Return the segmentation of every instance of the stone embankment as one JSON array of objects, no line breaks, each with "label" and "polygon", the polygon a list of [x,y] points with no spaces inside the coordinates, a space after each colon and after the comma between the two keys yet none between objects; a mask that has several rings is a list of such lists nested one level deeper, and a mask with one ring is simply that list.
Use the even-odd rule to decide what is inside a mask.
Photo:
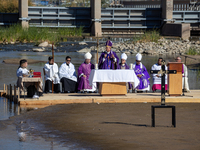
[{"label": "stone embankment", "polygon": [[[143,42],[145,43],[138,42],[134,42],[130,43],[122,42],[113,43],[112,50],[116,52],[117,53],[125,53],[130,54],[141,53],[153,55],[158,54],[162,55],[163,54],[170,54],[168,55],[175,54],[183,54],[192,47],[198,50],[200,49],[200,41],[179,40],[167,40],[163,38],[161,39],[159,39],[157,43],[153,42]],[[92,46],[90,47],[86,47],[82,49],[77,51],[78,52],[82,52],[82,53],[95,51],[97,50],[96,46]],[[99,52],[101,52],[105,51],[105,44],[100,44],[99,48]]]}]

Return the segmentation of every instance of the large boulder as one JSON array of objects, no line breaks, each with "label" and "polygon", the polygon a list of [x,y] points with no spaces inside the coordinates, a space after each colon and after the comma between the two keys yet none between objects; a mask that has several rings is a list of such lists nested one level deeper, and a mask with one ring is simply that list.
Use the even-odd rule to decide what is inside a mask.
[{"label": "large boulder", "polygon": [[34,53],[35,52],[44,52],[45,50],[45,48],[41,47],[43,48],[34,48],[32,49]]},{"label": "large boulder", "polygon": [[79,45],[89,45],[85,42],[79,42]]},{"label": "large boulder", "polygon": [[45,42],[39,44],[38,47],[48,47],[48,42],[45,41]]},{"label": "large boulder", "polygon": [[82,53],[92,52],[91,51],[91,49],[86,47],[87,48],[83,48],[83,49],[77,51],[77,52]]}]

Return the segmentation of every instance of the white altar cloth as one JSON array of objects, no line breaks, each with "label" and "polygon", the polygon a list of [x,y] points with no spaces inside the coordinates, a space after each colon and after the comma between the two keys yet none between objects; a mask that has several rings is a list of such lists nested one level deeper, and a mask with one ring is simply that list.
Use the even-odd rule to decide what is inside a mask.
[{"label": "white altar cloth", "polygon": [[89,78],[89,82],[91,86],[93,84],[91,83],[102,82],[134,82],[133,88],[135,88],[139,85],[139,81],[134,71],[134,70],[125,69],[124,71],[124,69],[114,70],[106,70],[100,69],[102,70],[97,70],[93,69],[90,74]]}]

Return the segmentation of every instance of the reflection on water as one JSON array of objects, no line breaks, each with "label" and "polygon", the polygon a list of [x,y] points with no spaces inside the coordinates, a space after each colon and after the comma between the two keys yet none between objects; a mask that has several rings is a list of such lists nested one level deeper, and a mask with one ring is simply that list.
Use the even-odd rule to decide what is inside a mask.
[{"label": "reflection on water", "polygon": [[[0,62],[1,62],[6,59],[14,58],[25,59],[31,59],[43,61],[47,61],[49,56],[51,55],[51,52],[44,52],[40,53],[34,52],[0,52]],[[16,71],[19,65],[17,64],[8,64],[0,63],[0,89],[3,89],[3,83],[8,84],[16,84],[17,79],[16,75]],[[72,63],[75,65],[76,71],[82,62],[83,64],[84,59],[84,55],[83,53],[69,52],[68,53],[62,52],[56,52],[55,55],[55,63],[56,61],[59,67],[64,61],[65,63],[65,57],[68,55],[72,57]],[[193,70],[189,70],[188,72],[190,89],[199,89],[200,87],[200,81],[197,77],[197,71]],[[146,66],[147,70],[150,71],[152,65],[156,63],[159,56],[150,56],[144,55],[142,59],[142,63]],[[34,64],[29,64],[28,69],[32,69],[36,71],[42,72],[42,77],[43,75],[43,68],[45,63],[38,63]],[[163,56],[166,61],[166,63],[170,62],[174,62],[175,56],[169,56],[165,55],[167,56]],[[134,63],[135,61],[135,55],[128,55],[128,57],[127,64]],[[92,53],[93,57],[92,58],[92,63],[96,63],[96,58],[97,58],[95,53]],[[152,77],[150,81],[151,83],[152,86]],[[120,54],[117,54],[119,58],[120,58]]]},{"label": "reflection on water", "polygon": [[[26,123],[24,122],[20,122],[20,124],[17,128],[13,125],[8,125],[5,129],[1,129],[0,132],[0,149],[3,150],[12,150],[10,149],[19,150],[25,150],[29,149],[34,150],[40,149],[45,150],[52,150],[57,149],[55,150],[60,150],[67,149],[65,150],[72,149],[83,149],[80,147],[78,147],[78,145],[73,143],[67,144],[67,145],[62,142],[57,143],[59,142],[54,141],[55,135],[52,135],[49,131],[45,131],[38,135],[37,134],[33,134],[36,128],[32,127],[34,126],[27,128],[31,130],[28,130],[22,127]],[[0,120],[6,120],[10,117],[12,116],[19,115],[28,111],[33,111],[38,108],[38,106],[36,107],[32,106],[31,108],[24,107],[20,107],[20,106],[9,101],[8,99],[0,97]],[[0,125],[1,127],[1,123],[0,121]]]},{"label": "reflection on water", "polygon": [[63,147],[61,143],[54,142],[53,139],[54,138],[47,140],[39,136],[30,135],[25,133],[26,134],[25,139],[24,141],[19,141],[19,136],[18,134],[15,126],[9,125],[5,130],[1,130],[0,133],[0,142],[1,150],[61,150],[65,149],[68,150],[70,146],[68,147]]}]

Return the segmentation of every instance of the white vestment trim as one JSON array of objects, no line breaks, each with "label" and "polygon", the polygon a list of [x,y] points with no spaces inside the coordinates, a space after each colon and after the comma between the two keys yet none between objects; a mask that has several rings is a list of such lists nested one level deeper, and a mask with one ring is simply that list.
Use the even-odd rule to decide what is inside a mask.
[{"label": "white vestment trim", "polygon": [[29,70],[25,68],[21,68],[21,66],[17,71],[17,77],[23,77],[23,75],[28,75],[29,74]]},{"label": "white vestment trim", "polygon": [[[191,91],[189,90],[188,77],[188,70],[186,65],[184,64],[183,63],[184,69],[184,71],[182,81],[182,89],[186,90],[187,91]],[[185,80],[185,81],[184,82],[184,80]]]},{"label": "white vestment trim", "polygon": [[69,66],[65,63],[63,63],[60,68],[59,71],[60,79],[64,77],[76,82],[77,82],[77,78],[75,68],[73,64],[71,63],[70,62]]},{"label": "white vestment trim", "polygon": [[54,84],[56,84],[60,83],[60,80],[58,74],[58,66],[55,62],[53,65],[51,65],[48,63],[46,63],[44,67],[45,73],[45,80],[48,80],[53,81]]},{"label": "white vestment trim", "polygon": [[[153,84],[161,84],[161,74],[152,74],[153,78]],[[151,69],[152,70],[161,70],[161,65],[155,64],[154,64]],[[165,77],[165,84],[169,84],[167,82],[167,74]],[[165,64],[165,70],[167,70],[167,66]],[[155,75],[159,75],[159,77],[158,77]]]}]

